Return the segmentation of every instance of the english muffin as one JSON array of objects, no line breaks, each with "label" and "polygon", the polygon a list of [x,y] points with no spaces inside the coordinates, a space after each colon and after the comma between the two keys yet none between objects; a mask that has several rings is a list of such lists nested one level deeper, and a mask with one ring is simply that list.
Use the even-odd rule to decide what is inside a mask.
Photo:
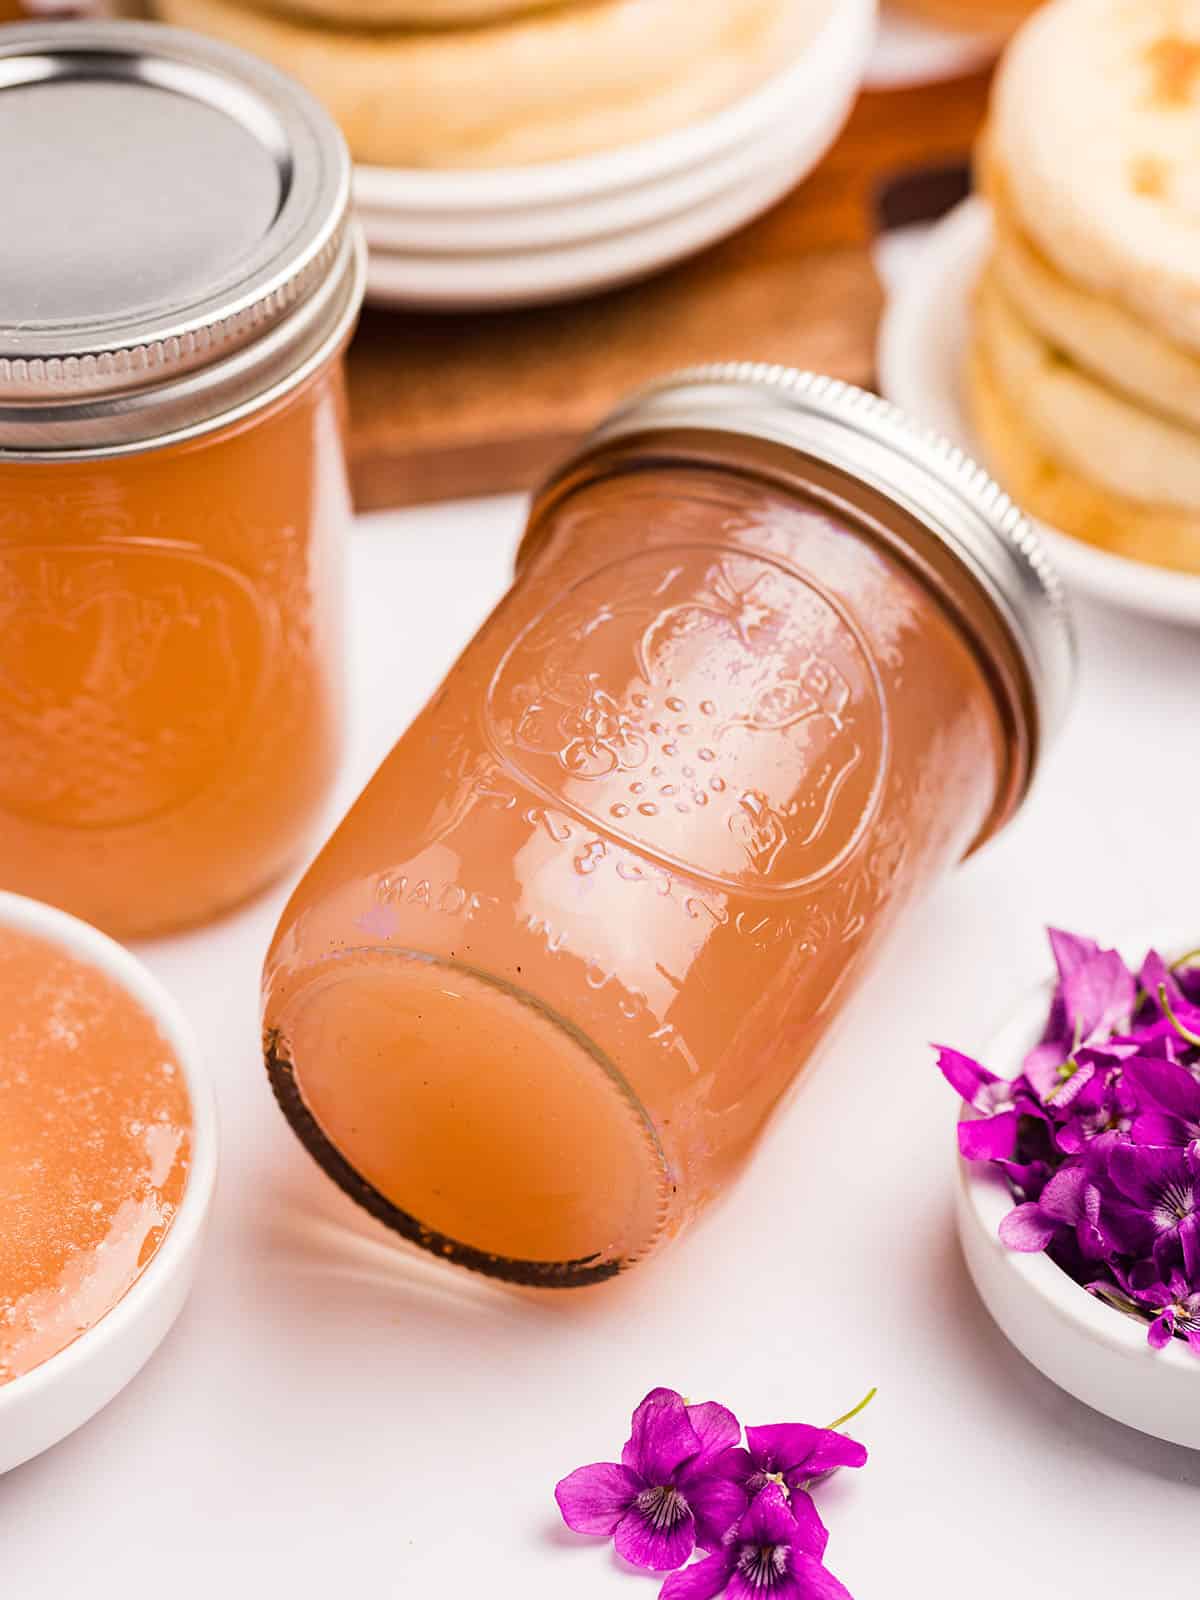
[{"label": "english muffin", "polygon": [[1200,352],[1200,0],[1056,0],[1033,15],[1008,49],[994,88],[988,158],[996,163],[1020,228],[1063,277],[1132,314],[1169,341]]},{"label": "english muffin", "polygon": [[1154,412],[1200,428],[1200,356],[1170,341],[1121,305],[1105,299],[1067,279],[1037,247],[1013,217],[1001,194],[991,193],[995,234],[992,268],[995,279],[1014,308],[1029,327],[1085,371]]},{"label": "english muffin", "polygon": [[783,68],[817,30],[834,0],[595,0],[534,13],[492,25],[444,31],[336,30],[243,8],[230,0],[156,0],[163,20],[224,38],[268,60],[302,81],[339,120],[356,161],[407,168],[481,168],[546,162],[611,149],[676,129],[717,112]]},{"label": "english muffin", "polygon": [[1056,529],[1115,554],[1192,574],[1200,573],[1200,515],[1173,507],[1126,499],[1058,459],[1034,433],[1022,405],[997,380],[982,349],[976,344],[970,354],[967,376],[974,425],[990,467],[1011,494],[1030,513]]},{"label": "english muffin", "polygon": [[989,269],[978,287],[975,309],[975,339],[997,384],[1022,410],[1028,431],[1057,459],[1103,488],[1131,500],[1158,503],[1200,513],[1200,443],[1194,431],[1144,408],[1088,375],[1031,329],[1014,310]]},{"label": "english muffin", "polygon": [[252,0],[256,9],[317,19],[333,27],[358,27],[441,29],[491,23],[559,4],[580,4],[587,0]]}]

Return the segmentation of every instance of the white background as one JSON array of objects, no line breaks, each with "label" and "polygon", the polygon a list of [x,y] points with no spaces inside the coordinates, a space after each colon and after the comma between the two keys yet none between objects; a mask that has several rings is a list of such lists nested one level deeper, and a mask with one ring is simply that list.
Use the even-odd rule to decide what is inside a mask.
[{"label": "white background", "polygon": [[[746,1421],[830,1420],[874,1383],[881,1393],[861,1426],[873,1460],[825,1491],[831,1565],[859,1600],[914,1596],[1121,1596],[1179,1585],[1196,1550],[1200,1457],[1109,1424],[1049,1386],[1011,1350],[980,1309],[959,1257],[951,1218],[954,1104],[933,1069],[928,1039],[977,1042],[1043,972],[1042,923],[1102,931],[1200,922],[1200,820],[1196,706],[1200,637],[1110,613],[1081,609],[1082,677],[1075,715],[1027,810],[1000,840],[937,891],[870,982],[819,1069],[782,1115],[732,1197],[662,1256],[618,1283],[546,1299],[526,1298],[380,1245],[301,1151],[273,1105],[257,1054],[257,975],[284,887],[219,925],[145,951],[200,1029],[219,1091],[225,1145],[216,1210],[196,1291],[178,1327],[133,1386],[76,1436],[0,1481],[0,1594],[22,1600],[342,1594],[604,1600],[655,1595],[653,1581],[621,1575],[607,1550],[559,1528],[550,1491],[559,1474],[619,1451],[632,1405],[656,1383],[728,1402]],[[330,819],[349,801],[504,587],[523,507],[511,499],[362,520],[352,540],[353,743]]]},{"label": "white background", "polygon": [[[1080,606],[1082,673],[1075,715],[1024,815],[916,914],[731,1197],[663,1255],[616,1284],[538,1300],[393,1250],[309,1162],[275,1110],[257,1054],[259,963],[288,886],[207,930],[144,949],[199,1028],[218,1089],[225,1141],[216,1209],[196,1291],[179,1324],[142,1375],[87,1428],[0,1482],[0,1595],[13,1600],[191,1600],[280,1594],[292,1600],[361,1593],[377,1600],[521,1595],[522,1600],[654,1600],[655,1581],[623,1574],[607,1548],[562,1530],[551,1496],[555,1479],[580,1463],[617,1455],[633,1404],[657,1383],[730,1404],[747,1422],[831,1419],[876,1383],[881,1394],[860,1424],[872,1461],[824,1490],[831,1565],[859,1600],[970,1596],[974,1600],[1184,1593],[1195,1576],[1200,1457],[1110,1424],[1047,1384],[988,1322],[966,1277],[952,1228],[954,1102],[932,1067],[931,1038],[976,1046],[1045,970],[1044,922],[1107,935],[1200,923],[1200,635]],[[332,825],[505,587],[524,506],[512,498],[361,520],[352,540],[352,742],[328,820]]]}]

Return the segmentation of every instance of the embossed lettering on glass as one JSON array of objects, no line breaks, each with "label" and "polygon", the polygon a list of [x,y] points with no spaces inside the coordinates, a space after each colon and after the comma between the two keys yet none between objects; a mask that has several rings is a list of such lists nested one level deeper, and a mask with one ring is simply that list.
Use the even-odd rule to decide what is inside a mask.
[{"label": "embossed lettering on glass", "polygon": [[451,1260],[513,1280],[555,1287],[593,1282],[628,1267],[677,1231],[742,1167],[775,1104],[801,1073],[885,934],[939,876],[1003,825],[1024,797],[1069,685],[1070,648],[1057,589],[1026,526],[986,477],[858,391],[771,370],[733,367],[681,378],[648,393],[611,419],[535,500],[513,588],[370,784],[290,901],[267,961],[265,987],[265,1059],[280,1103],[311,1153],[354,1198],[399,1232]]},{"label": "embossed lettering on glass", "polygon": [[342,352],[361,298],[361,249],[347,218],[350,163],[327,115],[283,77],[240,53],[163,28],[109,23],[18,26],[0,38],[0,148],[37,149],[36,183],[21,163],[0,163],[5,242],[0,252],[0,886],[57,903],[123,937],[150,933],[213,915],[277,873],[302,845],[335,771],[341,723],[340,570],[349,511],[342,438]]}]

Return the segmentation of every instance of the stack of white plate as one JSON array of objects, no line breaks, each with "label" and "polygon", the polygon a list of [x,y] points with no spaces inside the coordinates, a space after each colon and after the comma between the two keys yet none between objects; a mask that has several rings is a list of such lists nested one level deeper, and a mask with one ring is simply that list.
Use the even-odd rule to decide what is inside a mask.
[{"label": "stack of white plate", "polygon": [[818,163],[842,128],[859,90],[875,35],[876,0],[827,0],[827,18],[802,55],[756,91],[710,118],[668,135],[597,156],[521,168],[438,172],[358,166],[355,197],[369,246],[368,297],[377,303],[435,309],[509,307],[566,299],[641,277],[704,248],[771,207]]},{"label": "stack of white plate", "polygon": [[995,33],[946,30],[934,24],[885,9],[880,25],[876,45],[865,75],[865,87],[876,90],[894,90],[963,76],[979,70],[999,55],[1003,47],[1003,37]]}]

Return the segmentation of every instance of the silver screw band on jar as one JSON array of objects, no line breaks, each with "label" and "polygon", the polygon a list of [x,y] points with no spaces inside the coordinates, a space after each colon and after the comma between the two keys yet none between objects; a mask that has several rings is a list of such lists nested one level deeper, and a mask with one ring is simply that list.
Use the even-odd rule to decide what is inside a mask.
[{"label": "silver screw band on jar", "polygon": [[[156,24],[124,22],[57,23],[10,26],[0,39],[0,145],[7,125],[21,132],[28,158],[0,167],[0,209],[6,217],[6,244],[0,264],[0,458],[56,459],[116,454],[182,440],[236,420],[298,385],[346,339],[361,304],[365,262],[362,240],[349,214],[351,163],[337,127],[313,98],[274,69],[231,47]],[[136,149],[140,173],[107,195],[104,140],[122,137]],[[53,136],[37,138],[38,118]]]}]

